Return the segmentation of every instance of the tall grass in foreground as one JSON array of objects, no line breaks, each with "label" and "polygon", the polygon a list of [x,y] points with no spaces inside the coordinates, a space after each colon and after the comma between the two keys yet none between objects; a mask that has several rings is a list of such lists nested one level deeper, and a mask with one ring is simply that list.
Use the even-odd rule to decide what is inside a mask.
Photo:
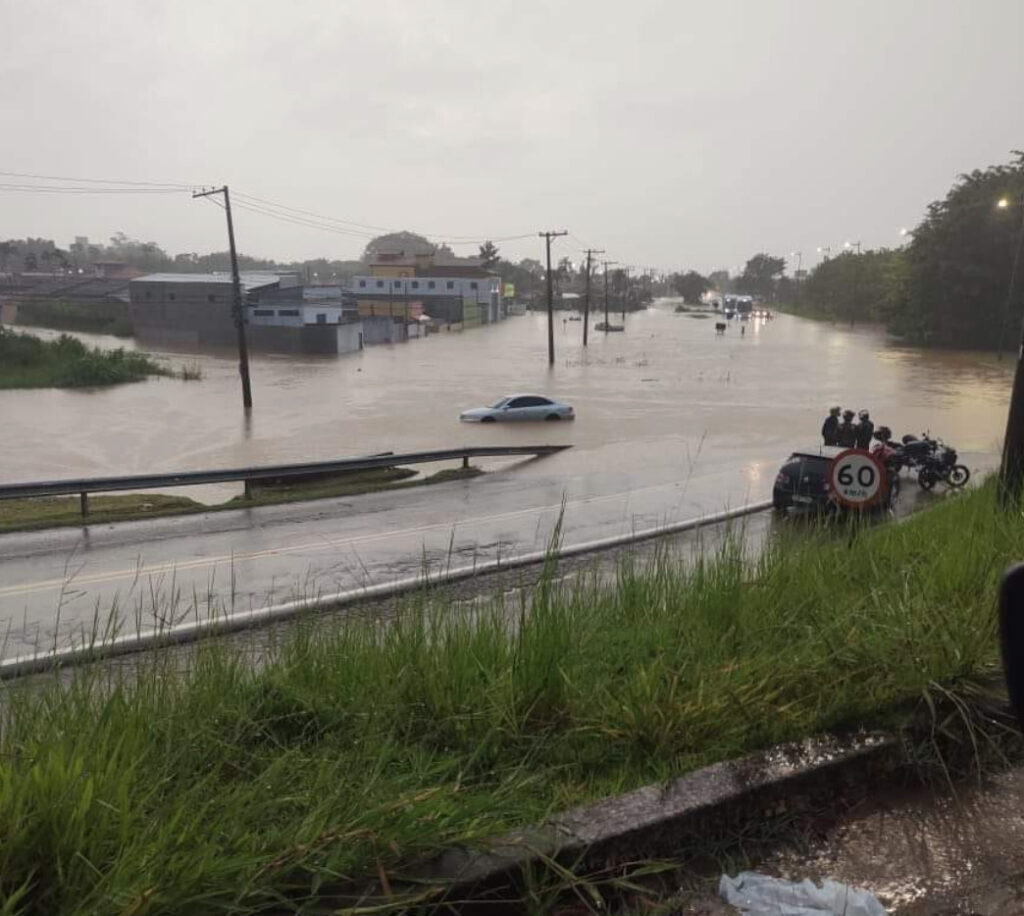
[{"label": "tall grass in foreground", "polygon": [[0,913],[248,913],[314,897],[321,885],[380,873],[447,843],[484,838],[574,804],[683,773],[691,768],[825,730],[895,725],[934,682],[949,686],[992,670],[996,657],[993,599],[1000,571],[1024,552],[1024,518],[997,513],[991,485],[898,524],[814,543],[785,540],[770,544],[752,569],[735,540],[695,564],[662,553],[647,567],[624,563],[612,588],[586,576],[560,588],[549,578],[524,599],[465,610],[424,593],[392,619],[304,627],[254,667],[244,655],[223,647],[197,646],[184,673],[179,660],[147,656],[130,668],[82,668],[70,681],[5,687],[0,738]]}]

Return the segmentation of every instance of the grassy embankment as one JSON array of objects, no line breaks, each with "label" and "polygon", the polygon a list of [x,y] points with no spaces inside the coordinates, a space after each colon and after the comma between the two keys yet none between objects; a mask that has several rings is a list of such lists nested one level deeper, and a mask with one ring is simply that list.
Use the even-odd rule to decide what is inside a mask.
[{"label": "grassy embankment", "polygon": [[27,300],[19,303],[17,317],[18,324],[44,327],[59,330],[107,334],[123,337],[131,337],[133,333],[129,304],[118,302],[77,303],[60,300]]},{"label": "grassy embankment", "polygon": [[141,380],[149,376],[178,376],[184,379],[196,378],[194,370],[184,369],[177,373],[142,354],[122,350],[102,351],[96,348],[90,349],[80,341],[67,335],[62,335],[55,341],[44,341],[30,334],[13,332],[0,325],[0,389],[13,388],[63,387],[68,388],[105,386]]},{"label": "grassy embankment", "polygon": [[96,524],[202,513],[361,494],[386,490],[439,483],[476,476],[483,472],[477,467],[441,470],[421,479],[410,480],[417,472],[407,468],[387,468],[343,473],[309,481],[253,486],[250,499],[240,495],[218,504],[203,504],[187,497],[148,493],[89,496],[89,516],[81,517],[78,497],[42,497],[23,499],[0,500],[0,532]]},{"label": "grassy embankment", "polygon": [[840,537],[771,544],[751,568],[735,543],[694,566],[664,554],[646,568],[623,565],[613,588],[586,577],[558,587],[548,576],[524,606],[518,598],[465,613],[426,591],[387,622],[314,623],[263,653],[258,671],[235,648],[201,644],[188,659],[146,656],[130,669],[80,669],[68,683],[11,689],[3,699],[0,735],[0,913],[247,914],[312,897],[335,881],[386,874],[440,846],[488,837],[572,805],[674,776],[705,764],[828,730],[900,727],[953,696],[967,715],[974,684],[996,671],[995,592],[1003,568],[1024,554],[1024,517],[998,513],[990,485],[899,523]]}]

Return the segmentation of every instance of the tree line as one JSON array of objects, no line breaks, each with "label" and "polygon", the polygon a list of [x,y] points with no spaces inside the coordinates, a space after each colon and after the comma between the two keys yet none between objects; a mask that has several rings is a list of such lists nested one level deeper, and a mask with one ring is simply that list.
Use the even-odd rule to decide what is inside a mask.
[{"label": "tree line", "polygon": [[1016,347],[1024,310],[1024,152],[1014,151],[1010,162],[961,175],[943,199],[931,203],[918,227],[906,233],[906,242],[900,248],[847,249],[822,261],[804,276],[786,276],[786,259],[761,252],[749,259],[739,276],[720,269],[706,276],[692,270],[673,274],[669,279],[673,292],[693,304],[708,293],[738,293],[754,295],[796,313],[835,321],[881,323],[892,333],[910,344],[991,349]]},{"label": "tree line", "polygon": [[1010,162],[961,175],[943,199],[931,203],[919,225],[907,234],[907,242],[901,247],[859,251],[847,250],[822,262],[799,285],[789,278],[780,278],[773,292],[776,298],[803,314],[838,321],[883,323],[892,334],[912,344],[1006,350],[1017,345],[1024,307],[1024,152],[1015,151]]}]

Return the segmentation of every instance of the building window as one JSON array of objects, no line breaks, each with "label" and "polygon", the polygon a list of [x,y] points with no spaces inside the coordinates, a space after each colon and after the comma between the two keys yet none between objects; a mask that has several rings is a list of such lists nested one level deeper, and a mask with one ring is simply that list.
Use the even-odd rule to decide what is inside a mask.
[{"label": "building window", "polygon": [[399,280],[395,280],[393,286],[394,284],[394,288],[398,289],[401,288],[401,281]]},{"label": "building window", "polygon": [[216,301],[216,298],[214,294],[208,294],[208,302],[212,303]]},{"label": "building window", "polygon": [[170,293],[167,298],[171,301],[175,301],[176,297],[175,293]]},{"label": "building window", "polygon": [[377,284],[377,288],[383,288],[384,284],[383,280],[378,280],[376,286]]},{"label": "building window", "polygon": [[449,280],[450,281],[447,281],[446,287],[449,291],[454,289],[454,281]]},{"label": "building window", "polygon": [[432,281],[428,281],[427,285],[428,289],[432,290],[436,287],[435,281],[430,280]]},{"label": "building window", "polygon": [[412,289],[418,289],[419,287],[419,282],[414,280],[411,284]]},{"label": "building window", "polygon": [[280,317],[297,317],[300,313],[298,309],[278,309],[276,314]]},{"label": "building window", "polygon": [[365,288],[366,286],[366,281],[364,280],[360,280],[359,283],[359,287],[361,288]]},{"label": "building window", "polygon": [[470,289],[473,290],[477,290],[478,288],[478,283],[474,281],[470,283]]},{"label": "building window", "polygon": [[327,315],[324,313],[317,313],[316,318],[316,324],[326,324],[327,320]]},{"label": "building window", "polygon": [[274,311],[271,309],[254,309],[252,314],[257,317],[271,317],[274,315]]}]

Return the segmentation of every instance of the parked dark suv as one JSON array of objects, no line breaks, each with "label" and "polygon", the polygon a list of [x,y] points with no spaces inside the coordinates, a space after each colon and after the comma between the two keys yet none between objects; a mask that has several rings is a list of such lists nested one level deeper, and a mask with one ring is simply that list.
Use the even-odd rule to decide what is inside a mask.
[{"label": "parked dark suv", "polygon": [[831,501],[828,474],[833,458],[845,449],[834,447],[819,447],[794,451],[784,464],[777,475],[773,489],[773,504],[776,510],[784,511],[793,508],[801,507],[819,510],[829,509],[834,505]]}]

